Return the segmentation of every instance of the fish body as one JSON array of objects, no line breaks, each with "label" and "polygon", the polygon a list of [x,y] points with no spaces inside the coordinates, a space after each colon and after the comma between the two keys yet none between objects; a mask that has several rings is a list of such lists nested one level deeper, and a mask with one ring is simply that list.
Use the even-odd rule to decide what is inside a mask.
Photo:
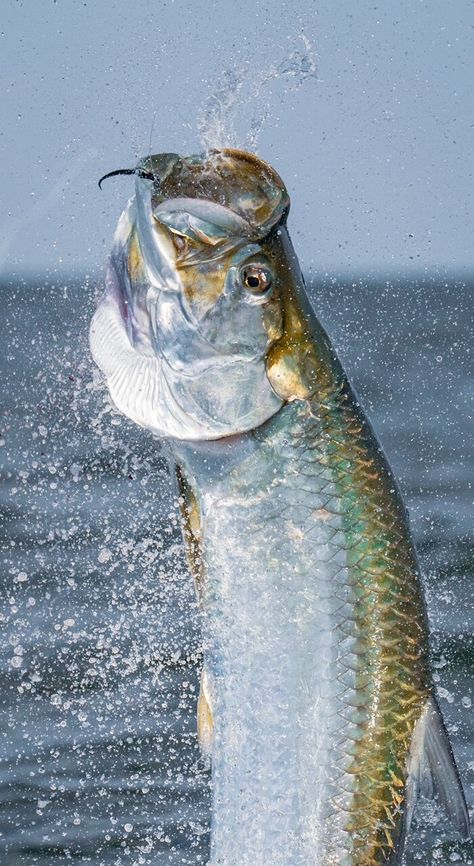
[{"label": "fish body", "polygon": [[[118,232],[108,277],[108,291],[96,314],[91,331],[92,352],[107,377],[113,399],[124,412],[165,440],[179,488],[184,538],[203,616],[204,665],[198,712],[200,739],[212,762],[213,799],[211,843],[211,866],[372,866],[399,861],[418,795],[437,793],[458,830],[468,834],[468,817],[458,775],[435,698],[429,669],[427,623],[417,561],[398,488],[383,453],[325,333],[311,309],[286,226],[289,199],[280,178],[265,163],[239,151],[226,151],[200,158],[156,157],[146,163],[160,178],[151,190],[140,186]],[[148,222],[140,225],[139,212],[148,206]]]}]

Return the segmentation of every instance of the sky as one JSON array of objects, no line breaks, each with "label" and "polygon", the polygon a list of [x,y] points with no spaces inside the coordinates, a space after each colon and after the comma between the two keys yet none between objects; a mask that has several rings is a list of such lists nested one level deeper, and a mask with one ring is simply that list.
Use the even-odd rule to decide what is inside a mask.
[{"label": "sky", "polygon": [[[227,88],[235,104],[223,119],[235,128],[235,144],[248,145],[255,127],[262,126],[255,144],[258,154],[272,163],[284,179],[292,199],[289,229],[306,272],[370,274],[419,270],[460,275],[474,271],[472,224],[474,5],[466,0],[391,0],[272,0],[205,0],[86,0],[2,0],[0,16],[0,62],[3,85],[0,149],[2,159],[0,269],[3,274],[97,273],[104,267],[117,219],[134,187],[131,178],[109,180],[100,192],[96,180],[111,169],[133,166],[138,156],[151,152],[199,153],[202,149],[202,129],[207,107]],[[207,124],[206,141],[212,140],[215,130]]]}]

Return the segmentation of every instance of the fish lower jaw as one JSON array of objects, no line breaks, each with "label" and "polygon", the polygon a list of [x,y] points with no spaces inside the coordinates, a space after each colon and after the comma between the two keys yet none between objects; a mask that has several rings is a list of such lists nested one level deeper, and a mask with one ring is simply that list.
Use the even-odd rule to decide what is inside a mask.
[{"label": "fish lower jaw", "polygon": [[118,410],[136,423],[160,437],[188,441],[210,441],[246,432],[262,424],[279,411],[282,403],[274,393],[259,362],[247,361],[208,370],[206,375],[194,379],[175,371],[158,355],[141,354],[130,342],[119,308],[113,298],[107,297],[99,304],[92,321],[90,332],[90,345],[93,358],[105,375],[112,400]]}]

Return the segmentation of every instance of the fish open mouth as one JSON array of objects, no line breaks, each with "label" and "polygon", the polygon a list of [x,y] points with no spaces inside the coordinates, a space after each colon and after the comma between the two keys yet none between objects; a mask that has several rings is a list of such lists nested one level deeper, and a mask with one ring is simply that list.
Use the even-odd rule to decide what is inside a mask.
[{"label": "fish open mouth", "polygon": [[152,209],[167,200],[187,198],[198,199],[216,203],[242,218],[249,226],[256,238],[262,237],[287,215],[290,203],[285,185],[275,170],[268,164],[254,155],[240,150],[227,148],[220,150],[211,150],[205,155],[182,157],[176,154],[167,154],[145,157],[137,166],[138,171],[153,176]]}]

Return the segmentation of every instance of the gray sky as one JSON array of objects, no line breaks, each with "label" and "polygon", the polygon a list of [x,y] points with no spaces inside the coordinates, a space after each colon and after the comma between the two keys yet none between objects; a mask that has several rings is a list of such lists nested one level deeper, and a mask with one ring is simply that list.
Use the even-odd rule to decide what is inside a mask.
[{"label": "gray sky", "polygon": [[[0,239],[1,272],[95,271],[103,266],[118,216],[133,187],[131,178],[110,179],[100,193],[96,179],[109,170],[133,165],[137,156],[147,153],[154,120],[151,150],[189,153],[201,150],[197,120],[204,103],[222,84],[228,69],[241,81],[235,123],[240,141],[244,141],[252,123],[268,110],[257,151],[280,171],[292,197],[291,232],[303,266],[318,272],[370,272],[427,268],[459,273],[473,269],[472,217],[473,5],[465,0],[386,0],[297,0],[201,2],[165,0],[2,0],[0,52],[2,71],[2,235]],[[317,56],[318,80],[309,78],[296,90],[291,76],[271,77],[272,69],[282,65],[292,50],[303,49],[302,33]],[[263,77],[270,78],[257,98],[251,94]]]}]

